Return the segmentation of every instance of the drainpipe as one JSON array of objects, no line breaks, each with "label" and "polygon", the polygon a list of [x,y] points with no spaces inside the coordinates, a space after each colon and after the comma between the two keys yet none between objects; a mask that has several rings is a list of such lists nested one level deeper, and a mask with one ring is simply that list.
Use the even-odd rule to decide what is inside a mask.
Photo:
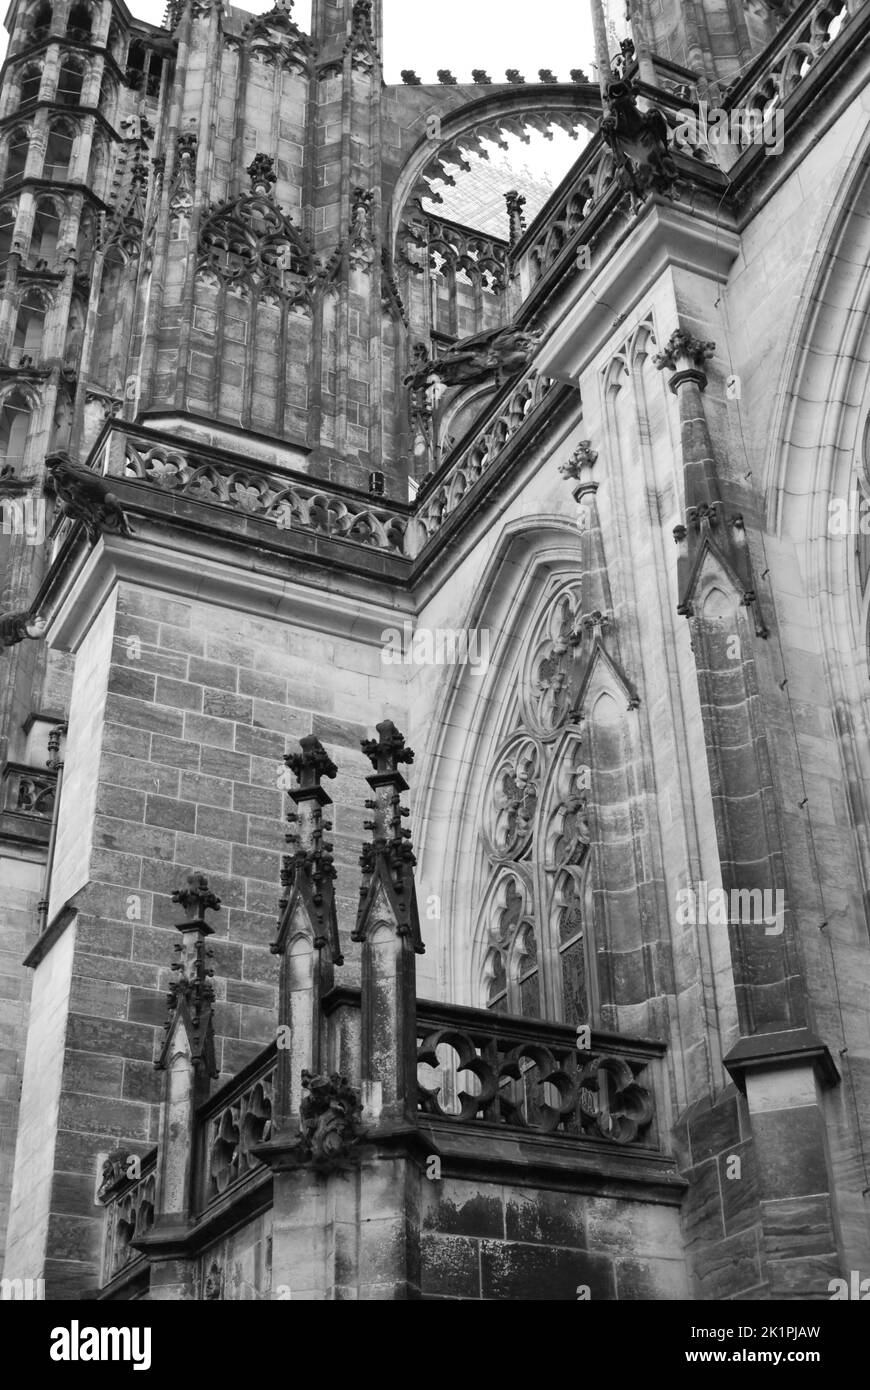
[{"label": "drainpipe", "polygon": [[51,730],[48,739],[49,758],[45,766],[57,775],[42,897],[38,904],[38,934],[41,935],[47,929],[51,879],[53,868],[63,776],[64,762],[61,752],[61,740],[65,738],[68,731],[68,724],[62,723]]}]

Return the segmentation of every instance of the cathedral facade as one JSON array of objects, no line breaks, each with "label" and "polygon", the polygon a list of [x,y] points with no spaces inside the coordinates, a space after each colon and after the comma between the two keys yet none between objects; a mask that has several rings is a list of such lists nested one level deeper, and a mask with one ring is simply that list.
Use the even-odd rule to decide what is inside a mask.
[{"label": "cathedral facade", "polygon": [[[314,0],[309,34],[284,2],[258,17],[211,0],[172,0],[162,28],[134,19],[121,0],[13,0],[0,92],[0,608],[0,1106],[0,1220],[7,1281],[43,1280],[49,1299],[826,1300],[870,1277],[870,669],[870,4],[865,0],[630,0],[630,37],[614,44],[595,0],[596,72],[383,78],[381,0]],[[437,195],[494,143],[555,128],[583,137],[574,166],[534,216],[520,188],[506,189],[502,235],[442,216]]]}]

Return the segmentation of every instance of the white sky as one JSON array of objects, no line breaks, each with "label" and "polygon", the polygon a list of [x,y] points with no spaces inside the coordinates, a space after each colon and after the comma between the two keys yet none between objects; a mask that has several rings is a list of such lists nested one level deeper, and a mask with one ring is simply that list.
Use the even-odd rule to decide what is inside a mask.
[{"label": "white sky", "polygon": [[[418,0],[384,0],[385,77],[388,82],[399,82],[402,68],[413,68],[423,80],[435,81],[438,68],[449,68],[460,81],[469,79],[472,68],[484,68],[494,80],[503,80],[505,69],[515,67],[530,81],[537,80],[538,68],[549,67],[564,81],[572,67],[588,68],[594,55],[588,6],[581,0],[537,0],[532,8],[526,0],[437,0],[437,4],[424,5]],[[158,25],[162,22],[166,0],[133,0],[129,7],[134,15]],[[309,27],[311,0],[298,0],[292,14],[303,30]],[[271,9],[274,0],[254,0],[241,7],[255,14]],[[5,53],[7,35],[4,28],[0,37],[0,59]]]},{"label": "white sky", "polygon": [[[438,69],[448,68],[459,81],[471,82],[471,69],[483,68],[495,82],[503,81],[506,68],[517,68],[529,83],[537,83],[539,68],[550,68],[560,80],[568,81],[571,68],[583,68],[591,78],[594,48],[587,0],[538,0],[531,7],[527,0],[437,0],[437,4],[424,5],[420,0],[384,0],[384,61],[386,82],[400,82],[401,69],[414,69],[423,82],[436,82]],[[533,133],[530,145],[508,138],[518,162],[552,183],[558,182],[579,154],[581,147],[557,130],[553,142]],[[127,0],[132,14],[158,26],[162,23],[166,0]],[[301,28],[309,30],[312,0],[296,0],[292,15]],[[274,0],[253,0],[237,7],[259,14],[272,9]],[[607,16],[621,17],[622,0],[606,0]],[[9,35],[0,29],[0,61],[4,57]]]}]

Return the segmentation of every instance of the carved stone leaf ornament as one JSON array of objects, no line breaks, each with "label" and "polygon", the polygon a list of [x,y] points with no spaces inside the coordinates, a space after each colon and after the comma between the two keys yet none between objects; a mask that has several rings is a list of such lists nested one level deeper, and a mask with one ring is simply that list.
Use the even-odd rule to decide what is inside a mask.
[{"label": "carved stone leaf ornament", "polygon": [[300,1133],[298,1151],[300,1159],[311,1162],[315,1167],[328,1168],[344,1166],[365,1135],[361,1120],[362,1106],[358,1094],[349,1085],[346,1078],[336,1073],[316,1076],[304,1069],[302,1073],[302,1084],[307,1094],[300,1104]]}]

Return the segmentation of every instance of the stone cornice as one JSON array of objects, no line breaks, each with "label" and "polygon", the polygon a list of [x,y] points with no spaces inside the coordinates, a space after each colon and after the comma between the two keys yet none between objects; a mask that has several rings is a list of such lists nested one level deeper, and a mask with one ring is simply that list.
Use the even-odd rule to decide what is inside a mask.
[{"label": "stone cornice", "polygon": [[616,323],[625,322],[661,276],[671,269],[688,271],[718,283],[724,283],[740,249],[737,233],[702,212],[656,197],[649,202],[618,248],[607,257],[595,257],[587,282],[553,328],[536,358],[536,368],[543,374],[576,385],[585,369],[605,346]]},{"label": "stone cornice", "polygon": [[725,1067],[741,1091],[746,1094],[746,1075],[804,1066],[811,1067],[823,1088],[833,1087],[840,1082],[840,1074],[827,1045],[808,1028],[795,1029],[742,1037],[723,1060]]},{"label": "stone cornice", "polygon": [[[401,599],[394,582],[382,584],[382,601],[373,600],[371,575],[335,577],[331,588],[304,582],[302,563],[298,567],[299,579],[288,578],[287,556],[258,549],[258,568],[250,564],[250,538],[216,538],[206,531],[198,534],[138,519],[135,540],[105,535],[91,550],[75,537],[56,559],[39,594],[40,607],[48,622],[47,642],[59,650],[77,651],[95,616],[116,585],[123,581],[150,587],[178,599],[212,603],[238,610],[249,616],[271,618],[308,627],[320,634],[356,640],[380,647],[382,630],[414,612],[409,598]],[[119,494],[125,485],[116,479]]]}]

